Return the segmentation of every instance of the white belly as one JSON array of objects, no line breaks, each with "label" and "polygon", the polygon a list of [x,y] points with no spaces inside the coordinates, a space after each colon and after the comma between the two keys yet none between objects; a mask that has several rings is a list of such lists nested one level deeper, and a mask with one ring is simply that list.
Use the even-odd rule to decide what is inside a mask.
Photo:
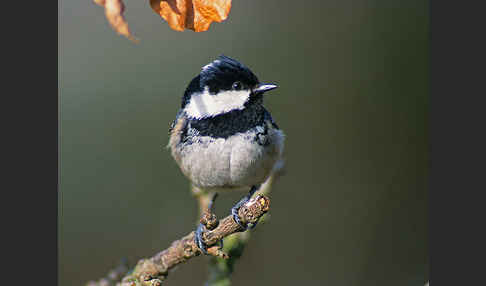
[{"label": "white belly", "polygon": [[268,144],[264,145],[259,144],[255,139],[254,141],[255,133],[239,133],[225,139],[221,138],[215,139],[207,136],[201,137],[199,143],[193,143],[189,145],[183,145],[175,150],[179,159],[178,163],[182,171],[191,181],[196,186],[206,189],[218,189],[239,188],[257,186],[263,183],[271,173],[276,162],[280,159],[283,149],[283,134],[280,130],[270,129],[264,140],[268,140]]}]

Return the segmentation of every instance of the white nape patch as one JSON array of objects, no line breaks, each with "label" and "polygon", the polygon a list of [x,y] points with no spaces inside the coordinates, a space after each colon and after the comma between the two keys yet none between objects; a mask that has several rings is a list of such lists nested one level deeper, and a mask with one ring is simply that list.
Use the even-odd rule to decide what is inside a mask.
[{"label": "white nape patch", "polygon": [[202,70],[206,70],[211,67],[215,64],[219,63],[220,61],[221,60],[216,60],[202,67]]},{"label": "white nape patch", "polygon": [[244,109],[244,104],[248,101],[250,94],[250,90],[242,90],[236,91],[232,90],[226,91],[222,91],[213,95],[209,93],[208,87],[201,93],[193,94],[189,102],[183,110],[190,116],[194,118],[200,118],[198,119],[214,116],[234,110],[240,110]]}]

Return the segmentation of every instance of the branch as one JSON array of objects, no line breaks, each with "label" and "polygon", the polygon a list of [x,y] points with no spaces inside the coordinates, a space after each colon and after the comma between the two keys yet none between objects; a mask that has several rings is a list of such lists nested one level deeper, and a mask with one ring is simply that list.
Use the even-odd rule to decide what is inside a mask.
[{"label": "branch", "polygon": [[[225,239],[224,248],[223,250],[229,255],[229,259],[222,259],[218,257],[211,257],[209,264],[209,277],[205,285],[208,286],[227,286],[231,285],[231,275],[234,270],[234,266],[241,256],[250,238],[251,231],[246,231],[234,235]],[[258,191],[260,194],[267,195],[269,194],[276,180],[284,174],[284,163],[282,159],[276,166],[274,172],[260,188]],[[207,208],[207,202],[210,196],[205,194],[206,198],[198,198],[201,210]],[[263,224],[268,219],[268,215],[264,215],[259,221],[259,225]]]},{"label": "branch", "polygon": [[[194,238],[195,232],[193,231],[180,239],[173,242],[170,247],[158,253],[150,258],[140,260],[132,271],[127,275],[116,285],[123,286],[148,286],[161,285],[163,280],[168,276],[169,270],[182,263],[192,258],[201,254],[201,252],[195,243]],[[207,225],[208,229],[215,228],[203,233],[203,239],[206,244],[210,246],[207,250],[209,255],[225,259],[229,258],[228,255],[221,250],[220,246],[215,244],[225,237],[244,230],[234,221],[232,214],[214,224],[215,216],[209,213],[205,213],[201,219],[202,223]],[[270,200],[265,196],[261,195],[257,195],[240,208],[238,214],[241,220],[245,224],[255,222],[269,210],[269,206]],[[98,282],[89,282],[89,286],[104,285],[111,285],[105,282],[102,285],[103,278]]]}]

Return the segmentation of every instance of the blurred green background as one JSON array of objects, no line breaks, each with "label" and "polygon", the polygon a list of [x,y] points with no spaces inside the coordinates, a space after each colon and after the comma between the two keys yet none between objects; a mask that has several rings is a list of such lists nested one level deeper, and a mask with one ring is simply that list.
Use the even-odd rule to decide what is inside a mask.
[{"label": "blurred green background", "polygon": [[[60,177],[58,232],[59,244],[59,285],[82,285],[89,280],[101,278],[125,256],[132,266],[138,259],[153,255],[195,228],[197,206],[189,191],[188,183],[165,148],[168,141],[167,130],[177,111],[186,86],[202,67],[222,53],[239,60],[251,68],[262,81],[277,82],[280,87],[267,95],[265,104],[286,134],[286,173],[271,192],[271,221],[255,230],[250,242],[233,275],[234,285],[423,285],[429,277],[428,232],[428,150],[429,64],[428,1],[235,1],[226,22],[212,24],[209,31],[201,33],[173,31],[149,6],[149,1],[126,1],[126,18],[134,35],[142,41],[137,45],[116,34],[108,25],[102,8],[89,1],[59,1],[59,39]],[[202,285],[206,277],[206,258],[198,257],[171,273],[165,285]],[[222,218],[243,194],[221,194],[216,205],[216,213]]]}]

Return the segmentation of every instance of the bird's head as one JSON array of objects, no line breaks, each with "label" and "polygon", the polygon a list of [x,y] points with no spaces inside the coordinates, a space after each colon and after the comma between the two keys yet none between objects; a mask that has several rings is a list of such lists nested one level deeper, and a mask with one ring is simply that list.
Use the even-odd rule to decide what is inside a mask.
[{"label": "bird's head", "polygon": [[190,117],[199,119],[212,117],[230,112],[234,110],[242,110],[254,104],[262,104],[262,97],[264,93],[277,87],[275,84],[265,83],[260,83],[256,75],[247,67],[234,59],[221,55],[217,59],[203,67],[199,75],[192,79],[184,94],[181,107],[186,113]]}]

